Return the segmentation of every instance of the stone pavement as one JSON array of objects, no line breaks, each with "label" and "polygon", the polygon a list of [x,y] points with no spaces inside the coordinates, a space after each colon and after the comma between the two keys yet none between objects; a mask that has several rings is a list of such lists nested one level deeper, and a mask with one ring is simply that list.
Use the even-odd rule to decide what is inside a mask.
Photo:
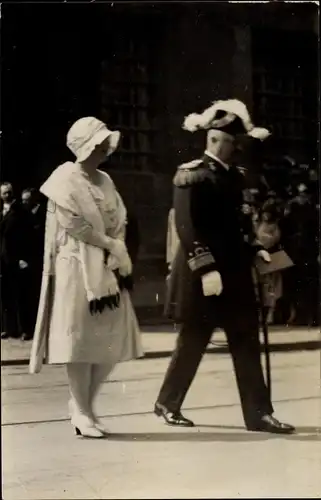
[{"label": "stone pavement", "polygon": [[184,404],[185,414],[196,421],[197,427],[190,429],[179,429],[166,426],[151,413],[169,359],[145,359],[119,364],[102,388],[97,404],[97,412],[111,433],[108,439],[96,441],[77,438],[73,434],[67,414],[68,391],[64,367],[45,366],[40,374],[30,376],[25,365],[2,367],[2,396],[3,496],[4,500],[95,499],[227,498],[321,498],[321,458],[320,351],[275,352],[271,355],[273,400],[277,417],[297,425],[297,434],[290,437],[248,432],[244,430],[238,396],[230,357],[225,354],[205,356]]},{"label": "stone pavement", "polygon": [[[269,330],[269,338],[272,351],[282,351],[312,349],[318,349],[321,345],[321,337],[319,328],[281,328],[271,327]],[[159,326],[142,327],[142,339],[146,358],[153,358],[166,357],[170,356],[174,347],[177,335],[174,327],[170,325],[161,325]],[[28,362],[31,343],[22,341],[15,339],[1,340],[1,365],[20,364],[25,364]],[[208,352],[227,353],[225,333],[221,331],[216,331],[212,338],[212,344],[209,344]]]}]

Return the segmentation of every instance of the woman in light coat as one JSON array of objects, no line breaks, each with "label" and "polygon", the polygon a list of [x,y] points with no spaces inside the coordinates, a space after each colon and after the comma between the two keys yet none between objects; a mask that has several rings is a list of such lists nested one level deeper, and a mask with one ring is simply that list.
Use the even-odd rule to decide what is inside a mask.
[{"label": "woman in light coat", "polygon": [[44,360],[50,364],[66,364],[69,383],[71,421],[77,435],[95,438],[105,437],[107,432],[94,414],[93,403],[100,387],[117,362],[142,357],[142,352],[139,328],[130,297],[132,266],[125,243],[127,212],[122,200],[111,178],[97,167],[117,148],[120,136],[119,131],[110,131],[105,124],[93,117],[87,117],[79,120],[72,126],[67,135],[67,145],[76,157],[75,163],[67,162],[57,168],[39,190],[48,198],[42,285],[36,328],[31,351],[30,373],[39,372]]}]

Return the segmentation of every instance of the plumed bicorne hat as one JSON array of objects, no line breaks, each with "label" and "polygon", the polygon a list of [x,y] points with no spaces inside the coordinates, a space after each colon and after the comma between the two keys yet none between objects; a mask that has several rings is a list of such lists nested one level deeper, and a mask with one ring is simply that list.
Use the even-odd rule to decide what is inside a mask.
[{"label": "plumed bicorne hat", "polygon": [[262,141],[268,138],[271,134],[267,129],[259,127],[255,127],[252,121],[248,110],[246,106],[242,101],[235,99],[231,99],[227,100],[220,100],[216,101],[208,108],[204,110],[202,114],[193,113],[185,117],[183,125],[183,129],[192,132],[199,130],[206,130],[215,129],[224,132],[233,136],[243,134]]}]

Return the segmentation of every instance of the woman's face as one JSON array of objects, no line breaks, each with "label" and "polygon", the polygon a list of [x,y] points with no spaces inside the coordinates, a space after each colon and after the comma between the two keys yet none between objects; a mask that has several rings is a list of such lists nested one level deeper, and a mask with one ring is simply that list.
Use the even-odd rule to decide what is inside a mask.
[{"label": "woman's face", "polygon": [[109,140],[108,138],[100,144],[96,146],[89,158],[90,162],[94,163],[98,166],[105,161],[109,151]]}]

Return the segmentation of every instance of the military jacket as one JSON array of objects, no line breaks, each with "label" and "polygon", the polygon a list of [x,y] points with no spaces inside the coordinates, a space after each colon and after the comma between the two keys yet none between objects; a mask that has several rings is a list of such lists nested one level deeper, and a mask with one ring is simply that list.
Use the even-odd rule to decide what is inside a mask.
[{"label": "military jacket", "polygon": [[255,255],[263,247],[256,237],[250,214],[248,213],[245,186],[245,177],[244,172],[241,168],[233,167],[227,169],[219,162],[206,155],[199,159],[179,167],[174,179],[174,198],[175,222],[181,245],[187,259],[188,265],[193,274],[200,276],[210,271],[217,270],[224,273],[243,266],[251,266]]}]

